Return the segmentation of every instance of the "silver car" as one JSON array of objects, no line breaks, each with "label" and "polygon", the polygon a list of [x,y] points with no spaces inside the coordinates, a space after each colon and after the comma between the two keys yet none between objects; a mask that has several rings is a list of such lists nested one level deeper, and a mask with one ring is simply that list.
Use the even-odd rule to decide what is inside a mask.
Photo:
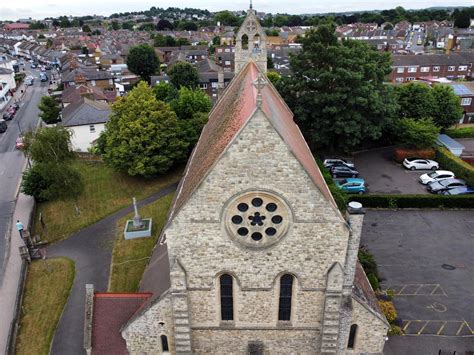
[{"label": "silver car", "polygon": [[443,180],[439,181],[435,181],[427,185],[427,190],[432,193],[440,193],[443,191],[454,188],[458,187],[462,187],[466,186],[466,182],[464,180],[453,178]]}]

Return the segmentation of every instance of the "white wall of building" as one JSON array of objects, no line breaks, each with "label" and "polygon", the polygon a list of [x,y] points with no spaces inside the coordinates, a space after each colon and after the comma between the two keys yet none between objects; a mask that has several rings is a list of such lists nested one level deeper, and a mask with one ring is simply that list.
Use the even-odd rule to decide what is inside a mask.
[{"label": "white wall of building", "polygon": [[16,88],[15,75],[13,71],[9,74],[0,74],[0,82],[9,84],[8,85],[10,90],[14,90]]},{"label": "white wall of building", "polygon": [[[99,138],[101,132],[105,130],[105,126],[104,122],[99,124],[89,125],[84,125],[78,126],[68,127],[72,132],[71,142],[74,150],[76,151],[87,152],[90,147],[95,140]],[[93,132],[92,129],[92,125],[93,127]]]}]

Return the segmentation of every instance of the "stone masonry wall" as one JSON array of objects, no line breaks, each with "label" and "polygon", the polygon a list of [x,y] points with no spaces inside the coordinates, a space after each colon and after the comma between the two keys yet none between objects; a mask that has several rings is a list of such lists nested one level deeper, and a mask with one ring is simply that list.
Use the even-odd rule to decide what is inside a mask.
[{"label": "stone masonry wall", "polygon": [[128,352],[133,355],[150,354],[162,354],[161,335],[167,335],[169,348],[172,354],[174,347],[173,321],[171,309],[171,302],[168,294],[149,309],[132,323],[122,332],[122,336],[126,340]]}]

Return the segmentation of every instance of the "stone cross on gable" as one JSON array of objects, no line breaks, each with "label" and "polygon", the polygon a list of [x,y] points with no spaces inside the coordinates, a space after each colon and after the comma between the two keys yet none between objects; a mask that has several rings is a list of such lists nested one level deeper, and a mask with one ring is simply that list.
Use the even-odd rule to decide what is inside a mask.
[{"label": "stone cross on gable", "polygon": [[256,31],[256,23],[253,21],[249,21],[247,25],[247,29],[249,32],[253,32]]},{"label": "stone cross on gable", "polygon": [[262,100],[261,91],[265,86],[267,83],[265,79],[264,80],[261,73],[259,73],[257,78],[258,79],[254,80],[253,84],[257,89],[257,107],[261,108]]}]

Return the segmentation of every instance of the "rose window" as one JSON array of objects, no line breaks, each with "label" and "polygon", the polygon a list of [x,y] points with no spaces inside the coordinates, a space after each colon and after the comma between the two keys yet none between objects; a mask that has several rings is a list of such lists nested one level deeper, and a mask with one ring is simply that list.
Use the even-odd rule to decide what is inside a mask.
[{"label": "rose window", "polygon": [[232,239],[249,247],[264,247],[274,244],[286,234],[288,228],[291,215],[290,209],[284,200],[274,194],[267,192],[253,192],[238,196],[230,201],[226,209],[225,224],[226,228]]}]

